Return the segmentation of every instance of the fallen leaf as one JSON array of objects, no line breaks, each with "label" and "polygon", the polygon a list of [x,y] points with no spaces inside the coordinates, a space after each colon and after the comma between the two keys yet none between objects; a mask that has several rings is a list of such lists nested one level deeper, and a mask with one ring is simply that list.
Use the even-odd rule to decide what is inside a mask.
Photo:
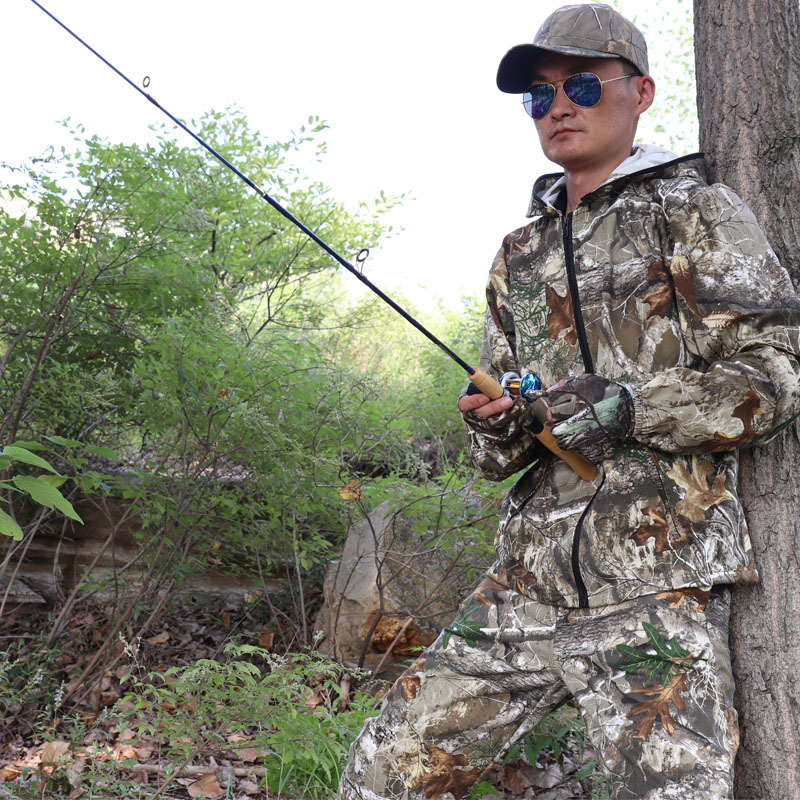
[{"label": "fallen leaf", "polygon": [[136,758],[142,761],[148,760],[152,755],[155,748],[154,744],[148,742],[137,744],[134,749]]},{"label": "fallen leaf", "polygon": [[505,784],[509,789],[516,794],[522,794],[528,785],[519,772],[515,767],[509,764],[504,767],[504,778]]},{"label": "fallen leaf", "polygon": [[246,763],[253,763],[261,754],[260,748],[248,747],[236,751],[241,760]]},{"label": "fallen leaf", "polygon": [[325,703],[324,690],[322,686],[317,686],[314,690],[307,695],[303,705],[306,707],[313,709]]},{"label": "fallen leaf", "polygon": [[13,782],[23,773],[19,770],[9,765],[3,767],[0,771],[0,781],[5,782]]},{"label": "fallen leaf", "polygon": [[137,769],[135,765],[132,769],[133,780],[138,783],[143,784],[147,784],[149,781],[149,777],[147,772],[142,769]]},{"label": "fallen leaf", "polygon": [[55,766],[57,759],[67,754],[69,750],[69,743],[62,740],[56,740],[51,742],[47,742],[43,747],[41,751],[41,764],[44,766]]},{"label": "fallen leaf", "polygon": [[212,773],[206,773],[197,781],[186,787],[189,795],[194,798],[202,798],[205,800],[216,800],[225,797],[225,793],[221,788],[214,774]]},{"label": "fallen leaf", "polygon": [[137,757],[136,749],[132,746],[128,744],[124,744],[120,746],[118,751],[120,759],[136,759]]},{"label": "fallen leaf", "polygon": [[564,779],[563,770],[559,764],[551,764],[546,768],[537,772],[533,782],[537,786],[545,789],[554,787],[560,784]]},{"label": "fallen leaf", "polygon": [[67,768],[66,771],[69,784],[74,789],[79,789],[81,782],[81,775],[86,765],[87,761],[85,758],[75,759]]},{"label": "fallen leaf", "polygon": [[241,791],[246,794],[251,795],[260,793],[260,788],[259,784],[253,781],[244,779],[240,782],[239,786]]},{"label": "fallen leaf", "polygon": [[351,480],[342,487],[339,491],[340,497],[345,500],[356,500],[364,498],[363,497],[359,480]]},{"label": "fallen leaf", "polygon": [[167,631],[163,631],[163,632],[145,640],[150,644],[156,645],[163,644],[169,641],[170,635]]}]

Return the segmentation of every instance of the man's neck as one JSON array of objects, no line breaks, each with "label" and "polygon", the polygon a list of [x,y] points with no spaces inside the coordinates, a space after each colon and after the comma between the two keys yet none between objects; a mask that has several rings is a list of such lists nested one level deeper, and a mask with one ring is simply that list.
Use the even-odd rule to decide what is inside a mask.
[{"label": "man's neck", "polygon": [[629,150],[627,155],[610,165],[606,163],[593,168],[572,170],[565,169],[565,177],[567,196],[567,213],[571,213],[577,206],[582,198],[599,187],[630,154]]}]

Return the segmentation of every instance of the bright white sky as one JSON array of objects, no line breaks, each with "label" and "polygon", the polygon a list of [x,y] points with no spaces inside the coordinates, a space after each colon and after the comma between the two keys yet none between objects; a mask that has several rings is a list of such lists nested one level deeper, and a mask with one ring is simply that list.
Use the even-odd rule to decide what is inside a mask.
[{"label": "bright white sky", "polygon": [[[271,138],[283,139],[314,113],[328,122],[328,152],[311,177],[329,184],[335,197],[353,207],[381,191],[414,195],[390,219],[405,232],[383,242],[367,263],[367,274],[381,289],[399,289],[424,305],[425,296],[441,296],[454,305],[462,295],[479,296],[491,260],[505,233],[522,224],[533,179],[556,168],[540,155],[534,128],[516,96],[504,95],[495,88],[496,64],[509,47],[532,39],[542,20],[563,1],[497,0],[405,0],[402,4],[369,0],[224,0],[42,0],[42,4],[138,84],[148,74],[152,96],[179,118],[187,119],[237,103],[254,126]],[[1,0],[0,69],[4,78],[4,116],[0,137],[0,161],[17,165],[52,144],[68,143],[66,132],[55,122],[68,117],[110,140],[144,141],[150,125],[167,119],[28,0]],[[655,28],[666,7],[681,0],[615,0],[619,11]],[[177,130],[176,139],[189,144],[188,136]]]}]

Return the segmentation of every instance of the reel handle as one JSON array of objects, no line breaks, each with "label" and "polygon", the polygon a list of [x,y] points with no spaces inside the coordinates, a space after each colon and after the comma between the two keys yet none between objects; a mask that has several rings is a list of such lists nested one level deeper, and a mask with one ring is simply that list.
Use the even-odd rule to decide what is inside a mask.
[{"label": "reel handle", "polygon": [[[598,468],[576,451],[564,451],[559,447],[555,438],[548,427],[538,423],[542,428],[534,431],[535,436],[544,446],[565,463],[580,477],[588,482],[594,481],[598,474]],[[493,400],[499,399],[507,392],[497,380],[478,368],[474,368],[474,373],[468,373],[472,385],[468,390],[467,394],[484,393]],[[519,396],[519,381],[509,393],[510,396]],[[473,385],[476,391],[471,390]]]}]

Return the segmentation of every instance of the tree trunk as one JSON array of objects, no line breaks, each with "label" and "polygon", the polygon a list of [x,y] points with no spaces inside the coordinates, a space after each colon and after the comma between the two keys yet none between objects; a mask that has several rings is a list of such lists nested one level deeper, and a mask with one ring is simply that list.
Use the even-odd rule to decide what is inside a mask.
[{"label": "tree trunk", "polygon": [[[750,206],[797,287],[800,283],[800,15],[797,0],[695,0],[694,8],[700,148],[706,153],[711,181],[729,184]],[[800,799],[800,612],[798,598],[800,586],[800,481],[797,470],[800,441],[796,425],[765,447],[741,453],[740,488],[746,509],[761,579],[760,584],[735,590],[731,637],[742,743],[736,765],[736,797],[740,800]]]}]

